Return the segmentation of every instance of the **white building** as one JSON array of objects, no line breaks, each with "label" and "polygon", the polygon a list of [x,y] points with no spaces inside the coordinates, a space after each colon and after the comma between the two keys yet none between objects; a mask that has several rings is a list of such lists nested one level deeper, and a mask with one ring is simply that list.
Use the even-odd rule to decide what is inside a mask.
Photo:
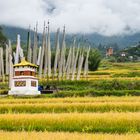
[{"label": "white building", "polygon": [[37,66],[29,62],[28,62],[24,59],[18,64],[16,64],[12,67],[14,67],[14,73],[11,83],[11,90],[7,93],[10,95],[39,95],[40,93],[40,91],[38,91],[38,80],[36,76]]}]

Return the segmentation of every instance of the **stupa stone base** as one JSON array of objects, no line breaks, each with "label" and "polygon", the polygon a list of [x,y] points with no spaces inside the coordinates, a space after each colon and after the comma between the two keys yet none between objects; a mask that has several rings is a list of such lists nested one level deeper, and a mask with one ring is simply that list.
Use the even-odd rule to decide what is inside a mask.
[{"label": "stupa stone base", "polygon": [[39,92],[41,91],[28,90],[23,90],[21,91],[17,90],[19,91],[12,90],[14,91],[10,90],[8,93],[8,95],[15,95],[20,96],[24,96],[28,95],[26,96],[30,95],[34,96],[42,94]]}]

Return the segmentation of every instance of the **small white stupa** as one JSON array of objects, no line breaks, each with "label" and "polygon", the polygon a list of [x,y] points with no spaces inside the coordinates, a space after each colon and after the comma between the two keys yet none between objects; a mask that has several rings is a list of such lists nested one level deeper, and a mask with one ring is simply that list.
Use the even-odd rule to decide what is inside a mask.
[{"label": "small white stupa", "polygon": [[14,70],[13,69],[14,74],[11,82],[11,90],[7,93],[10,95],[39,95],[40,93],[40,91],[38,91],[38,80],[36,76],[37,69],[37,65],[31,63],[26,61],[24,57],[21,62],[21,63],[16,64],[13,66]]}]

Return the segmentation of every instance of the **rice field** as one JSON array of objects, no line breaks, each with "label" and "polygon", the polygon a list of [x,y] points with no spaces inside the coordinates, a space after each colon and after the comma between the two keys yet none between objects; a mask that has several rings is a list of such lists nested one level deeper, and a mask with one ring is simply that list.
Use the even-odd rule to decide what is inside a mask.
[{"label": "rice field", "polygon": [[10,132],[0,131],[0,139],[5,140],[32,140],[30,139],[37,140],[42,140],[46,139],[51,140],[57,140],[59,137],[59,140],[139,140],[140,136],[140,134],[101,134],[103,133],[95,134],[81,133],[73,132],[75,133],[61,132],[34,132],[36,131],[30,132]]},{"label": "rice field", "polygon": [[114,139],[128,139],[126,140],[133,139],[139,139],[140,127],[140,97],[131,96],[117,97],[110,97],[104,96],[106,97],[101,97],[69,98],[27,98],[23,99],[19,98],[0,98],[0,139],[8,139],[8,138],[12,139],[16,138],[17,139],[30,139],[31,137],[35,139],[42,139],[45,137],[50,138],[55,140],[58,136],[60,140],[67,139],[79,139],[81,140],[86,138],[88,140],[97,139],[102,140],[106,139],[110,140]]},{"label": "rice field", "polygon": [[140,102],[138,101],[133,102],[127,101],[121,101],[117,102],[117,101],[112,102],[112,101],[105,102],[103,101],[99,102],[98,100],[93,102],[92,103],[89,99],[89,102],[83,100],[83,102],[79,100],[79,102],[74,102],[74,101],[70,103],[70,101],[68,102],[60,102],[62,101],[61,99],[59,103],[58,100],[56,103],[52,102],[46,103],[45,102],[41,103],[42,102],[38,103],[33,102],[21,103],[15,102],[11,104],[12,103],[8,103],[0,104],[0,114],[11,113],[67,113],[76,112],[80,113],[97,112],[139,112],[140,110]]},{"label": "rice field", "polygon": [[[14,139],[25,140],[32,139],[36,140],[40,139],[59,140],[116,140],[140,140],[140,75],[139,77],[140,70],[139,63],[133,64],[114,64],[109,65],[101,66],[98,71],[89,73],[88,81],[83,80],[79,81],[49,81],[49,84],[53,84],[57,86],[60,90],[59,92],[52,95],[47,95],[36,97],[0,97],[0,140],[16,140]],[[6,83],[0,83],[1,91],[3,93],[5,88],[7,90]],[[46,81],[40,81],[40,84],[46,85]]]},{"label": "rice field", "polygon": [[89,72],[89,78],[87,79],[91,80],[95,80],[95,79],[97,80],[102,79],[111,80],[115,79],[122,80],[140,80],[140,64],[139,62],[135,63],[116,63],[106,62],[102,62],[102,63],[98,71],[94,72]]},{"label": "rice field", "polygon": [[93,98],[87,97],[76,97],[78,98],[73,97],[69,98],[70,97],[66,98],[43,98],[45,97],[39,98],[16,98],[12,97],[6,98],[0,98],[0,104],[12,104],[10,105],[15,104],[34,104],[51,103],[96,103],[100,102],[98,103],[107,102],[105,103],[112,102],[118,102],[116,103],[122,102],[131,103],[136,102],[140,102],[140,98],[136,96],[124,96],[120,97],[112,96],[108,97],[110,96],[106,96],[102,97],[97,97]]},{"label": "rice field", "polygon": [[132,133],[136,132],[139,133],[140,131],[140,113],[115,113],[109,112],[111,113],[63,113],[59,114],[55,113],[47,114],[42,113],[38,114],[4,114],[0,115],[0,128],[1,130],[12,131],[51,131],[55,132],[55,131],[76,132],[87,132],[94,133],[98,132],[107,133],[128,133],[132,132]]}]

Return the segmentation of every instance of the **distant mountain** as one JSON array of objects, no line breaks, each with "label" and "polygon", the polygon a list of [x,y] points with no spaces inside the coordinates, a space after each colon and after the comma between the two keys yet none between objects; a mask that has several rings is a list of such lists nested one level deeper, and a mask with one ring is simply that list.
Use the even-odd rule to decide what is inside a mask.
[{"label": "distant mountain", "polygon": [[21,39],[24,43],[25,42],[27,41],[27,37],[28,29],[21,28],[17,27],[7,26],[2,25],[3,31],[4,33],[7,37],[9,39],[13,42],[16,42],[17,34],[20,34],[21,35]]},{"label": "distant mountain", "polygon": [[[82,40],[84,42],[83,40],[87,40],[90,44],[94,44],[96,46],[100,44],[106,45],[111,44],[109,45],[116,43],[117,43],[119,47],[123,48],[135,45],[139,42],[140,42],[140,33],[138,33],[131,35],[125,35],[111,36],[111,37],[100,35],[96,33],[92,33],[94,34],[83,34],[85,35],[80,34],[76,34],[76,38],[77,36],[78,40]],[[19,34],[21,35],[21,38],[22,42],[26,42],[27,40],[27,34],[28,30],[26,29],[15,27],[5,26],[1,26],[3,27],[3,31],[6,36],[14,42],[16,41],[16,35]],[[67,43],[73,42],[72,41],[74,35],[72,34],[68,34],[66,37]],[[51,33],[51,39],[54,43],[55,38],[55,34],[53,33]],[[40,40],[41,42],[41,34],[39,34]],[[33,32],[32,34],[32,39],[33,37]]]},{"label": "distant mountain", "polygon": [[[20,34],[21,41],[22,43],[26,43],[27,41],[27,39],[28,29],[21,28],[17,27],[7,26],[2,25],[3,31],[3,32],[7,38],[11,40],[11,41],[15,43],[17,39],[17,34]],[[72,36],[74,35],[67,35],[66,39],[68,42],[69,44],[71,40],[72,42]],[[55,38],[55,33],[51,33],[51,40],[54,44]],[[42,39],[42,34],[40,33],[38,33],[39,42],[41,43]],[[33,37],[34,33],[35,32],[31,31],[31,38],[33,41]],[[60,39],[62,39],[62,35],[61,33]]]}]

